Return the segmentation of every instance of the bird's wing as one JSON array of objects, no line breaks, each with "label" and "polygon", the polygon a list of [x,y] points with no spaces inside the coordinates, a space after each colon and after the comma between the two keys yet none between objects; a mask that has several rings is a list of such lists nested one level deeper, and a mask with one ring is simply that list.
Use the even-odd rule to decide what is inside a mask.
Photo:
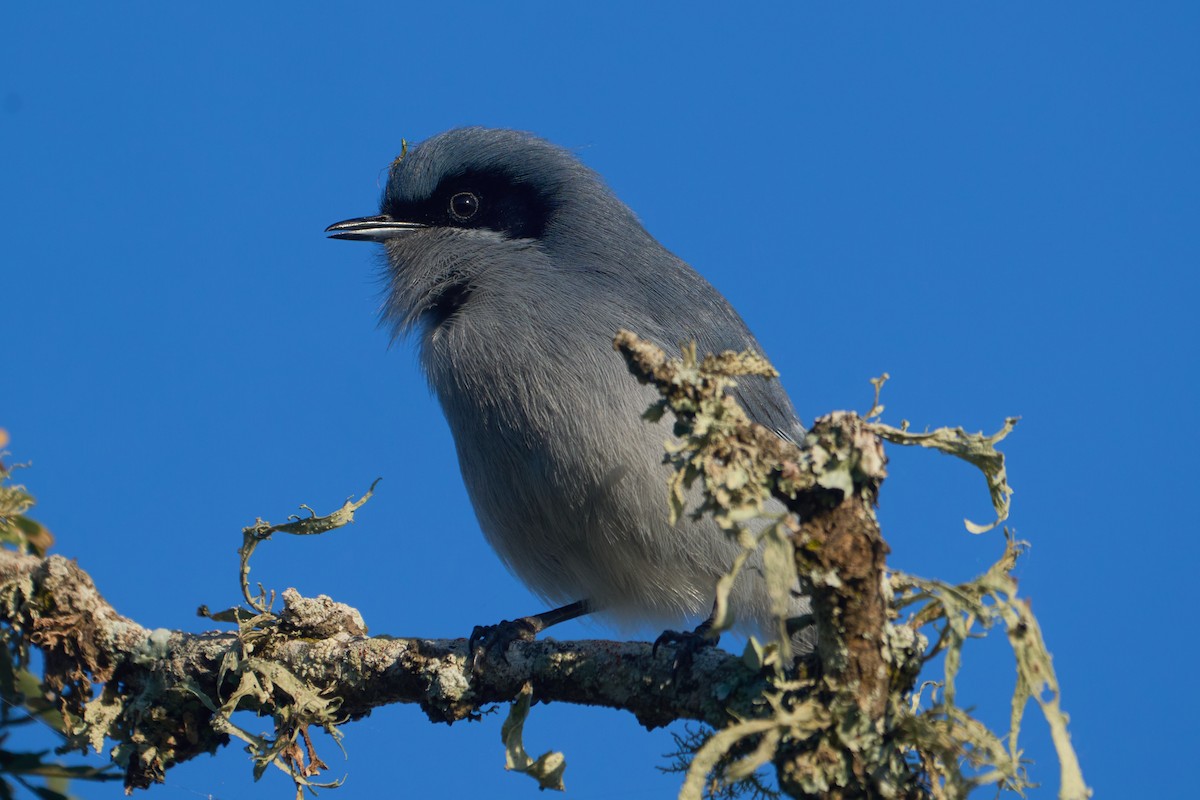
[{"label": "bird's wing", "polygon": [[[751,350],[763,355],[763,350],[741,317],[724,296],[681,260],[663,250],[667,259],[655,261],[641,273],[652,278],[643,283],[640,301],[648,310],[656,326],[660,345],[670,353],[677,352],[680,344],[695,340],[698,354]],[[742,376],[732,392],[751,420],[773,430],[784,439],[799,442],[805,431],[786,392],[778,380],[754,376]]]},{"label": "bird's wing", "polygon": [[[751,420],[776,432],[782,438],[796,442],[803,436],[804,430],[790,399],[779,380],[752,375],[740,376],[731,393],[745,411]],[[710,334],[702,334],[697,337],[697,353],[718,353],[728,350],[740,351],[751,349],[762,355],[762,348],[749,332],[745,331],[735,342],[730,336],[715,337]]]},{"label": "bird's wing", "polygon": [[788,397],[776,379],[767,379],[756,376],[745,376],[738,379],[738,385],[731,392],[752,421],[771,429],[782,438],[797,443],[804,434],[804,429],[796,414]]},{"label": "bird's wing", "polygon": [[[805,431],[789,397],[779,380],[752,375],[740,376],[731,393],[753,421],[773,430],[784,439],[798,443]],[[697,326],[690,332],[682,331],[673,343],[675,349],[680,343],[695,339],[698,354],[751,350],[763,356],[763,349],[734,310],[721,297],[706,316],[708,320],[694,320],[709,323]]]}]

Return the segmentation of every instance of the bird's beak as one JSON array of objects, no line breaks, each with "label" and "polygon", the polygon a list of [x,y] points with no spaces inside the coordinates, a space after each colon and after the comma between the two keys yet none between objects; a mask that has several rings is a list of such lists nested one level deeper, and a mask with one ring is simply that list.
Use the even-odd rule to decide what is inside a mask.
[{"label": "bird's beak", "polygon": [[395,220],[386,215],[355,218],[335,223],[326,228],[325,232],[329,234],[330,238],[348,240],[382,242],[428,227],[420,223]]}]

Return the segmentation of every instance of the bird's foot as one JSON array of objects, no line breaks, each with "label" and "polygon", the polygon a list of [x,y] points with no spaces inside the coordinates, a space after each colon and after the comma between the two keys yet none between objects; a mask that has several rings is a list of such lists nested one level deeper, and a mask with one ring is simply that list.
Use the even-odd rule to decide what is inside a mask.
[{"label": "bird's foot", "polygon": [[711,621],[706,621],[693,631],[664,631],[655,641],[652,648],[652,657],[656,658],[659,646],[670,646],[674,652],[672,667],[672,677],[677,679],[682,673],[690,671],[695,655],[705,648],[715,646],[719,640],[719,634],[714,634],[711,630]]},{"label": "bird's foot", "polygon": [[468,641],[472,673],[479,674],[483,664],[492,653],[496,653],[503,663],[507,663],[507,651],[510,645],[516,641],[533,642],[537,634],[549,627],[590,613],[594,607],[586,600],[580,600],[542,613],[513,620],[506,620],[494,625],[475,627]]},{"label": "bird's foot", "polygon": [[537,617],[524,617],[513,620],[505,620],[493,625],[475,626],[468,640],[468,650],[472,673],[479,673],[487,659],[494,653],[507,664],[507,650],[511,644],[518,641],[531,642],[535,640],[536,636],[544,627]]}]

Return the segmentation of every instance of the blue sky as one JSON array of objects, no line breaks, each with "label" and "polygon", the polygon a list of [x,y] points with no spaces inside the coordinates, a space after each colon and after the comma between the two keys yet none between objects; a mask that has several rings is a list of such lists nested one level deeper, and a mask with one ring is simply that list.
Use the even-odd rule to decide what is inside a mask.
[{"label": "blue sky", "polygon": [[[605,177],[659,239],[709,278],[742,312],[775,362],[803,418],[871,404],[869,378],[888,371],[887,420],[994,430],[1008,414],[1024,417],[1008,444],[1014,529],[1034,547],[1017,569],[1054,654],[1086,779],[1106,796],[1186,796],[1196,745],[1191,612],[1198,551],[1190,514],[1198,346],[1200,14],[1192,3],[798,4],[771,6],[529,3],[513,8],[458,4],[186,6],[8,6],[0,19],[0,288],[7,347],[0,420],[45,522],[119,610],[146,625],[203,630],[194,608],[235,603],[239,529],[259,515],[279,522],[303,502],[327,510],[385,478],[356,525],[323,538],[274,540],[255,556],[252,577],[271,587],[329,594],[360,609],[374,634],[463,637],[473,625],[540,610],[540,603],[506,572],[480,536],[458,475],[450,436],[405,344],[393,346],[374,320],[379,298],[374,247],[325,240],[327,223],[374,212],[386,167],[401,145],[463,123],[526,128],[571,148]],[[345,729],[349,761],[325,744],[333,775],[350,775],[333,797],[377,797],[401,782],[411,796],[534,797],[534,783],[503,771],[498,716],[446,729],[409,707],[385,709]],[[1001,535],[969,536],[960,521],[989,513],[982,479],[950,458],[895,450],[879,513],[898,568],[953,580],[971,578],[1001,553]],[[672,741],[613,711],[537,706],[526,730],[530,750],[565,749],[569,798],[669,797],[679,781],[657,772]],[[288,780],[272,773],[254,786],[246,757],[235,747],[171,771],[158,798],[288,796]],[[999,640],[970,653],[960,699],[1000,726],[1013,671]],[[1056,766],[1044,728],[1031,716],[1025,740],[1040,798],[1055,795]],[[612,635],[585,622],[554,630],[558,639]],[[78,787],[85,798],[119,797],[119,786]]]}]

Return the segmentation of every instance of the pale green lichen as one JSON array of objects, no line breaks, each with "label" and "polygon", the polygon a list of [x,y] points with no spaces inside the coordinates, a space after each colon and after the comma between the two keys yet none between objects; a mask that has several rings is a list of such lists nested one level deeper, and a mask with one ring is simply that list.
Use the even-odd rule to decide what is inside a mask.
[{"label": "pale green lichen", "polygon": [[565,791],[563,776],[566,766],[565,756],[561,752],[549,751],[534,759],[529,756],[523,744],[524,725],[528,718],[533,694],[532,684],[526,682],[516,700],[511,704],[509,713],[501,727],[501,737],[505,748],[506,760],[505,769],[527,775],[537,781],[540,790],[550,789],[560,791]]},{"label": "pale green lichen", "polygon": [[[270,765],[281,769],[293,779],[299,799],[305,789],[333,788],[343,781],[318,782],[312,779],[328,766],[317,755],[308,732],[310,727],[320,728],[341,747],[342,736],[339,730],[341,701],[330,688],[314,685],[270,657],[273,650],[296,635],[323,638],[336,630],[364,636],[367,630],[358,612],[324,597],[308,599],[291,590],[284,593],[286,609],[282,618],[272,611],[275,595],[259,586],[258,594],[251,593],[248,581],[250,558],[259,544],[278,532],[296,535],[318,535],[353,522],[355,512],[372,497],[378,478],[359,500],[349,500],[330,515],[319,516],[306,505],[309,517],[292,517],[288,523],[273,525],[260,519],[243,530],[243,545],[239,550],[241,591],[249,608],[237,607],[216,613],[200,612],[211,619],[236,623],[238,646],[226,652],[218,670],[218,687],[236,681],[236,688],[226,697],[209,697],[194,681],[184,685],[213,715],[213,725],[218,731],[244,741],[251,756],[256,780]],[[234,712],[245,709],[269,712],[274,722],[274,735],[252,733],[232,722]]]},{"label": "pale green lichen", "polygon": [[[1060,762],[1059,798],[1081,800],[1090,796],[1069,739],[1050,657],[1028,604],[1017,597],[1012,568],[1022,547],[1006,533],[1006,551],[988,573],[958,586],[898,573],[879,576],[894,619],[879,634],[884,662],[892,673],[885,716],[868,719],[854,701],[854,688],[785,677],[777,650],[786,647],[786,629],[765,645],[752,640],[743,658],[754,668],[774,667],[776,688],[765,696],[771,711],[760,718],[739,720],[687,745],[688,766],[681,798],[740,793],[739,782],[761,767],[774,763],[787,786],[816,797],[842,788],[885,797],[963,798],[976,787],[991,785],[1021,793],[1030,785],[1017,743],[1025,706],[1035,698],[1048,722]],[[725,354],[698,360],[694,346],[684,346],[681,358],[668,360],[661,350],[625,331],[614,342],[641,381],[654,384],[663,397],[646,416],[659,419],[668,409],[675,413],[678,442],[668,446],[666,460],[677,468],[671,483],[672,518],[683,513],[686,490],[699,483],[704,495],[695,513],[708,513],[745,548],[717,586],[717,617],[724,624],[728,591],[754,549],[761,548],[776,615],[787,613],[781,590],[791,591],[797,576],[812,586],[840,587],[837,573],[817,572],[807,559],[793,559],[788,526],[777,518],[755,537],[741,524],[759,514],[772,491],[793,499],[808,486],[806,474],[815,474],[815,484],[849,497],[862,474],[883,474],[877,454],[848,442],[808,440],[802,455],[769,447],[747,430],[745,415],[727,393],[739,374],[773,376],[773,370],[755,354]],[[999,737],[955,703],[955,682],[965,645],[998,621],[1004,624],[1019,667],[1008,734]],[[995,448],[1018,421],[1012,417],[991,437],[948,427],[918,434],[872,421],[868,430],[888,442],[933,448],[966,460],[983,471],[997,517],[990,525],[965,524],[975,534],[992,529],[1008,518],[1011,495],[1002,454]],[[943,653],[942,680],[915,686],[923,664]],[[868,419],[883,413],[878,394],[887,375],[875,381],[875,400]],[[805,459],[810,472],[787,465],[787,459]],[[874,765],[867,776],[851,768],[852,763]],[[781,569],[782,558],[792,561],[793,570]]]}]

